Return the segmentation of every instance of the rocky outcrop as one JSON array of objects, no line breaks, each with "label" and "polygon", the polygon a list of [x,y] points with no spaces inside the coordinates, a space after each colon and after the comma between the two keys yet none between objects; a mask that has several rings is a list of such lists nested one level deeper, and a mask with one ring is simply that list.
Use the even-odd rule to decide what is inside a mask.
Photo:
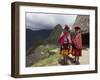
[{"label": "rocky outcrop", "polygon": [[89,47],[89,35],[90,37],[89,30],[90,27],[89,22],[89,15],[78,15],[76,18],[75,22],[72,28],[74,31],[74,26],[76,25],[80,25],[81,30],[82,34],[82,40],[83,46],[85,46]]},{"label": "rocky outcrop", "polygon": [[60,33],[61,35],[62,30],[63,30],[61,25],[59,24],[55,26],[53,30],[50,34],[48,38],[47,39],[47,43],[54,44],[58,44],[58,40]]},{"label": "rocky outcrop", "polygon": [[[34,41],[36,42],[32,45],[32,47],[27,50],[26,55],[26,66],[30,66],[40,60],[44,58],[46,58],[50,56],[51,55],[55,54],[55,52],[52,52],[51,49],[52,47],[54,49],[56,47],[54,45],[58,44],[58,38],[62,31],[63,30],[60,24],[59,24],[55,26],[53,30],[52,30],[50,34],[46,39],[42,40],[42,38],[41,37],[37,38],[38,39]],[[51,44],[55,44],[52,46],[51,45]],[[47,32],[44,33],[47,34]],[[43,33],[42,37],[44,35]]]},{"label": "rocky outcrop", "polygon": [[26,58],[26,67],[28,67],[32,65],[45,58],[49,58],[48,57],[55,54],[56,53],[55,50],[51,50],[54,49],[58,48],[57,47],[56,45],[49,45],[45,44],[47,45],[40,45],[31,51],[30,55],[27,55]]},{"label": "rocky outcrop", "polygon": [[78,15],[76,18],[75,22],[73,26],[73,29],[75,25],[80,25],[82,33],[88,33],[89,31],[89,25],[90,27],[89,22],[89,15]]},{"label": "rocky outcrop", "polygon": [[27,55],[26,60],[26,66],[30,66],[40,60],[44,58],[46,58],[50,55],[49,54],[48,50],[46,46],[41,45],[39,46],[35,49],[36,50],[31,51],[30,55]]}]

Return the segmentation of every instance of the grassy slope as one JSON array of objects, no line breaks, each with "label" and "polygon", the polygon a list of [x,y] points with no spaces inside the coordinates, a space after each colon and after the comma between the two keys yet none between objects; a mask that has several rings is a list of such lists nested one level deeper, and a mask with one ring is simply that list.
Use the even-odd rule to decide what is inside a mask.
[{"label": "grassy slope", "polygon": [[39,61],[36,63],[31,66],[37,67],[35,66],[47,66],[54,65],[58,65],[58,60],[61,56],[60,57],[59,53],[56,53],[56,54],[49,56],[49,57]]}]

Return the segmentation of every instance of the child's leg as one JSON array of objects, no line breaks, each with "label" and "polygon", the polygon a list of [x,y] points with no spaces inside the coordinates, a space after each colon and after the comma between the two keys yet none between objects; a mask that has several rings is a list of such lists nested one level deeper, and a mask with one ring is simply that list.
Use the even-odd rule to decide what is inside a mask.
[{"label": "child's leg", "polygon": [[76,57],[75,55],[74,62],[76,62]]},{"label": "child's leg", "polygon": [[79,63],[79,56],[77,56],[77,60]]},{"label": "child's leg", "polygon": [[68,63],[68,56],[66,56],[66,61],[65,59],[66,66]]},{"label": "child's leg", "polygon": [[77,62],[79,62],[79,56],[77,56]]},{"label": "child's leg", "polygon": [[60,55],[62,51],[62,46],[60,49]]},{"label": "child's leg", "polygon": [[80,64],[79,61],[79,56],[77,56],[76,63],[79,64]]},{"label": "child's leg", "polygon": [[63,61],[65,65],[65,57],[64,55],[63,58],[64,61]]},{"label": "child's leg", "polygon": [[64,64],[67,65],[68,63],[68,56],[64,56]]}]

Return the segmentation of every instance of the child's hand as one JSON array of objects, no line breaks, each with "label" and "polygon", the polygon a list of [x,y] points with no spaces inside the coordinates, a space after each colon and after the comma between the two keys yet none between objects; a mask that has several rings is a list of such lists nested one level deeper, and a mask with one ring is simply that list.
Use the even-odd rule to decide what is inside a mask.
[{"label": "child's hand", "polygon": [[62,48],[64,48],[63,45]]},{"label": "child's hand", "polygon": [[70,55],[72,53],[72,49],[70,49],[69,52]]}]

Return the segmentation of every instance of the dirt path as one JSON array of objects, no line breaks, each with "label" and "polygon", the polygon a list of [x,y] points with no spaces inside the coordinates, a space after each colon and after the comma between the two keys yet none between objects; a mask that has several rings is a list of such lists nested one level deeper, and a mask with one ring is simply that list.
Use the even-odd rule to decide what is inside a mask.
[{"label": "dirt path", "polygon": [[82,56],[80,58],[80,64],[89,64],[89,49],[88,48],[83,50],[82,51]]}]

